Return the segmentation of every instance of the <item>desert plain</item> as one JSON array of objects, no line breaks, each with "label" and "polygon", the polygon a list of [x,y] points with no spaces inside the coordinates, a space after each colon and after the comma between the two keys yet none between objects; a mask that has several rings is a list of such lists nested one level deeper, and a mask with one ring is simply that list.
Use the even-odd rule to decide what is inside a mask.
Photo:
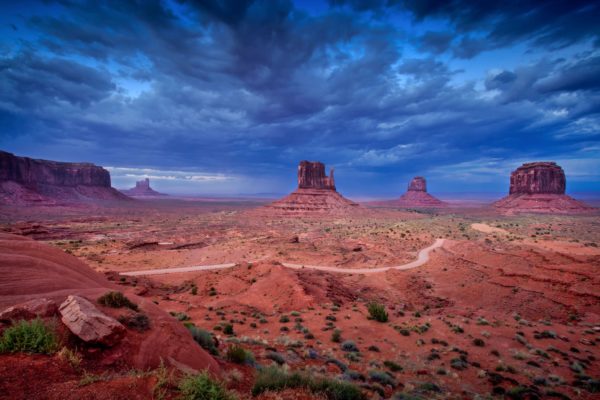
[{"label": "desert plain", "polygon": [[[596,211],[579,215],[525,214],[505,215],[490,207],[449,207],[442,209],[407,209],[359,205],[350,212],[292,215],[274,213],[262,200],[210,200],[152,199],[96,206],[4,207],[0,210],[0,229],[7,234],[27,237],[73,256],[105,276],[125,295],[150,301],[178,322],[210,332],[216,340],[215,356],[224,384],[240,398],[275,399],[328,398],[301,388],[251,394],[259,369],[274,364],[290,371],[300,371],[356,384],[368,398],[420,399],[473,398],[549,398],[592,399],[598,396],[600,328],[600,218]],[[104,354],[102,349],[80,346],[76,368],[59,355],[0,355],[0,393],[11,393],[11,398],[158,398],[178,398],[177,388],[155,370],[137,370]],[[388,319],[382,323],[369,315],[369,304],[383,305]],[[233,360],[227,350],[232,346],[241,346],[246,352],[246,360]],[[436,242],[440,246],[421,252]],[[12,302],[3,296],[3,306]],[[27,384],[35,375],[36,385]],[[160,327],[150,325],[160,335]]]}]

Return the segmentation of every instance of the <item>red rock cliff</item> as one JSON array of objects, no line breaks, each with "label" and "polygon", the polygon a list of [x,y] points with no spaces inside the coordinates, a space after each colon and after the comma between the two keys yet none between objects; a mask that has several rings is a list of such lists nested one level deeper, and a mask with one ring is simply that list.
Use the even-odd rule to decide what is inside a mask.
[{"label": "red rock cliff", "polygon": [[88,163],[71,163],[32,159],[27,157],[19,157],[7,152],[0,151],[0,181],[13,181],[31,187],[41,184],[68,187],[82,186],[111,187],[110,173],[101,167]]},{"label": "red rock cliff", "polygon": [[421,177],[414,177],[409,184],[408,189],[408,191],[411,191],[426,192],[426,182],[425,178]]},{"label": "red rock cliff", "polygon": [[566,180],[564,170],[554,162],[535,162],[524,164],[511,173],[509,194],[565,194]]},{"label": "red rock cliff", "polygon": [[330,175],[328,178],[325,174],[325,167],[323,163],[319,162],[301,161],[298,167],[298,188],[303,189],[326,189],[335,190],[335,184],[333,172],[333,169],[330,170]]}]

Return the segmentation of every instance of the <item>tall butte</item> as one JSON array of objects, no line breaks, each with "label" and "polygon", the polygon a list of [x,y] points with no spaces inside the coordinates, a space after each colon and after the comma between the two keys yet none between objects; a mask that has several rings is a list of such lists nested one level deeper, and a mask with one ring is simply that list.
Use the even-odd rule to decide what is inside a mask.
[{"label": "tall butte", "polygon": [[328,177],[325,173],[325,166],[322,162],[301,161],[298,167],[298,188],[289,195],[284,198],[274,202],[267,206],[267,208],[292,213],[307,213],[320,212],[324,213],[333,212],[340,212],[359,207],[357,204],[345,198],[337,192],[335,184],[333,168]]},{"label": "tall butte", "polygon": [[563,169],[554,162],[533,162],[524,164],[511,173],[509,195],[494,203],[494,207],[507,212],[566,213],[573,213],[591,211],[592,207],[565,194],[566,186],[566,178]]},{"label": "tall butte", "polygon": [[122,190],[122,194],[123,193],[129,196],[136,197],[154,197],[167,196],[166,194],[160,193],[156,191],[150,187],[150,181],[148,177],[140,181],[137,181],[135,187],[127,190]]},{"label": "tall butte", "polygon": [[427,193],[427,187],[425,177],[414,177],[410,182],[406,193],[396,200],[392,200],[385,203],[393,206],[417,208],[435,208],[446,207],[448,204]]}]

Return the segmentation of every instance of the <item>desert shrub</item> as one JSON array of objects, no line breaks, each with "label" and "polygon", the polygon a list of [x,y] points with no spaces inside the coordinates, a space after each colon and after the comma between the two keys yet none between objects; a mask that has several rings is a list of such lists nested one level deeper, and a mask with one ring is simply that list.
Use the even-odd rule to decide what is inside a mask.
[{"label": "desert shrub", "polygon": [[50,354],[55,352],[58,347],[58,339],[56,334],[52,328],[48,326],[40,319],[36,319],[31,321],[27,321],[23,320],[19,321],[9,328],[5,329],[0,340],[0,353],[11,353],[16,352],[37,353]]},{"label": "desert shrub", "polygon": [[390,371],[395,372],[402,371],[403,369],[403,367],[393,361],[389,360],[387,360],[383,363]]},{"label": "desert shrub", "polygon": [[281,354],[277,352],[271,351],[269,353],[268,351],[265,357],[268,359],[270,359],[276,362],[277,364],[282,365],[285,363],[285,357]]},{"label": "desert shrub", "polygon": [[387,322],[388,320],[388,314],[385,309],[385,306],[381,304],[374,302],[370,302],[367,307],[370,317],[375,320],[379,322]]},{"label": "desert shrub", "polygon": [[384,385],[389,385],[393,387],[397,386],[396,385],[396,382],[394,378],[388,373],[384,371],[375,370],[371,370],[370,372],[369,370],[369,377],[372,381],[377,382]]},{"label": "desert shrub", "polygon": [[242,347],[238,345],[233,345],[228,348],[226,355],[227,360],[234,363],[240,364],[244,364],[246,363],[251,364],[255,362],[254,356],[250,350],[246,350]]},{"label": "desert shrub", "polygon": [[473,345],[480,347],[484,347],[485,346],[485,342],[481,339],[480,338],[476,338],[472,341]]},{"label": "desert shrub", "polygon": [[179,321],[183,322],[191,320],[191,317],[185,313],[181,312],[175,312],[171,311],[170,314],[170,315],[174,317]]},{"label": "desert shrub", "polygon": [[60,359],[68,363],[76,370],[78,370],[80,365],[82,361],[82,358],[80,354],[66,347],[62,347],[60,351],[57,354]]},{"label": "desert shrub", "polygon": [[203,329],[199,328],[195,326],[188,326],[188,330],[189,330],[195,342],[197,342],[203,349],[207,350],[210,354],[214,355],[218,355],[218,350],[215,344],[214,338],[211,333]]},{"label": "desert shrub", "polygon": [[150,321],[147,315],[137,312],[132,315],[123,315],[118,318],[118,321],[128,327],[140,331],[147,331],[150,327]]},{"label": "desert shrub", "polygon": [[380,352],[380,350],[376,345],[372,345],[368,347],[368,351],[376,352]]},{"label": "desert shrub", "polygon": [[342,343],[341,348],[343,351],[350,352],[357,352],[359,351],[354,341],[348,340],[347,340]]},{"label": "desert shrub", "polygon": [[234,333],[233,325],[228,323],[226,324],[224,324],[222,328],[223,329],[223,333],[229,335],[233,335]]},{"label": "desert shrub", "polygon": [[340,343],[341,341],[341,330],[337,329],[335,329],[332,334],[331,338],[332,342],[336,343]]},{"label": "desert shrub", "polygon": [[286,323],[290,321],[289,317],[286,315],[282,315],[279,320],[280,323]]},{"label": "desert shrub", "polygon": [[210,377],[207,372],[205,372],[198,375],[190,375],[181,380],[179,384],[179,389],[181,393],[181,398],[185,400],[235,400],[238,398],[226,390],[221,384]]},{"label": "desert shrub", "polygon": [[97,302],[105,306],[113,308],[119,308],[126,307],[136,311],[138,310],[138,306],[134,303],[129,300],[124,294],[118,291],[109,291],[97,299]]},{"label": "desert shrub", "polygon": [[365,396],[358,387],[350,383],[322,377],[316,377],[297,372],[287,372],[280,368],[276,367],[268,367],[261,370],[252,389],[252,394],[255,396],[267,391],[279,391],[291,388],[304,388],[314,393],[318,393],[323,395],[329,400],[364,400]]}]

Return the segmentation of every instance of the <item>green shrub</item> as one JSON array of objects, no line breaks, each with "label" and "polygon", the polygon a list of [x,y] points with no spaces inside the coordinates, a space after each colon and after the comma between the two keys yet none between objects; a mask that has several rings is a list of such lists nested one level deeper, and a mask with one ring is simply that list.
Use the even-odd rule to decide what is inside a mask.
[{"label": "green shrub", "polygon": [[341,341],[341,330],[337,329],[335,329],[332,334],[331,338],[332,342],[336,343],[340,343]]},{"label": "green shrub", "polygon": [[123,315],[118,318],[118,321],[128,327],[140,331],[145,331],[150,329],[150,321],[147,315],[140,313],[136,312],[135,314],[131,315]]},{"label": "green shrub", "polygon": [[134,303],[129,300],[123,293],[116,291],[109,291],[97,299],[98,303],[108,307],[115,308],[119,308],[126,307],[136,311],[138,310],[138,306]]},{"label": "green shrub", "polygon": [[304,388],[309,390],[314,393],[318,393],[322,394],[329,400],[364,400],[365,396],[358,387],[350,383],[322,377],[315,377],[305,374],[297,372],[288,373],[280,368],[274,366],[261,369],[252,389],[252,394],[255,396],[267,391],[279,391],[290,388]]},{"label": "green shrub", "polygon": [[347,340],[343,342],[341,346],[342,350],[348,352],[357,352],[359,351],[355,343],[356,342],[354,342],[350,340]]},{"label": "green shrub", "polygon": [[385,309],[385,306],[381,304],[374,302],[370,302],[367,307],[370,317],[375,320],[379,322],[387,322],[388,320],[388,314]]},{"label": "green shrub", "polygon": [[388,373],[384,371],[375,370],[371,370],[370,372],[369,370],[369,377],[372,381],[377,382],[384,385],[389,385],[393,387],[397,386],[396,385],[396,382],[394,378]]},{"label": "green shrub", "polygon": [[285,363],[285,357],[281,354],[277,352],[271,351],[269,353],[268,351],[265,357],[265,358],[270,359],[276,362],[277,364],[282,365]]},{"label": "green shrub", "polygon": [[282,315],[279,320],[280,323],[286,323],[290,321],[289,317],[286,315]]},{"label": "green shrub", "polygon": [[193,339],[204,349],[208,351],[211,355],[218,355],[218,350],[215,344],[214,339],[211,333],[203,329],[199,328],[195,326],[187,326],[188,329],[192,335]]},{"label": "green shrub", "polygon": [[233,335],[234,333],[233,325],[229,324],[224,324],[223,327],[223,333],[229,335]]},{"label": "green shrub", "polygon": [[4,330],[2,337],[0,339],[0,353],[24,352],[29,353],[39,353],[50,354],[56,352],[58,348],[58,338],[54,331],[49,327],[40,319],[36,319],[31,321],[22,320],[10,327]]},{"label": "green shrub", "polygon": [[255,360],[253,355],[251,351],[246,350],[242,347],[238,345],[233,345],[228,348],[226,355],[227,360],[234,363],[241,364],[246,364],[244,363],[252,364]]},{"label": "green shrub", "polygon": [[179,389],[181,393],[181,398],[185,400],[235,400],[238,398],[229,392],[218,382],[212,379],[206,372],[196,375],[186,376],[179,384]]},{"label": "green shrub", "polygon": [[385,360],[387,361],[384,361],[384,364],[390,371],[395,372],[402,371],[403,369],[403,367],[393,361],[389,360]]}]

